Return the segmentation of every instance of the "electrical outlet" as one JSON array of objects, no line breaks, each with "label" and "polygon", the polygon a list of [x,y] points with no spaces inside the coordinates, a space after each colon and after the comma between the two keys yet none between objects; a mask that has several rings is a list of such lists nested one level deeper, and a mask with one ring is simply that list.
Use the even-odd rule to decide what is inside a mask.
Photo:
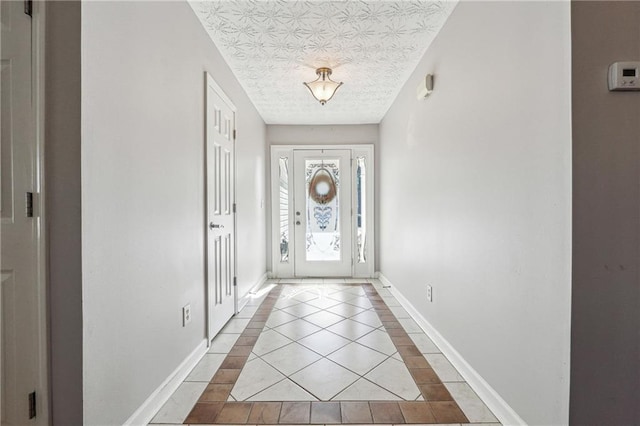
[{"label": "electrical outlet", "polygon": [[427,285],[427,298],[429,302],[433,302],[433,294],[432,287],[431,285]]},{"label": "electrical outlet", "polygon": [[191,322],[191,308],[189,303],[182,308],[183,323],[183,327],[184,327]]}]

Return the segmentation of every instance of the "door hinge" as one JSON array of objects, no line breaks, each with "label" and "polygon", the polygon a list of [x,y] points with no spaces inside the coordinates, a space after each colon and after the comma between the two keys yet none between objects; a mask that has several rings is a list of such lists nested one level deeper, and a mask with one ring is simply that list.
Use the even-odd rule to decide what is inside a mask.
[{"label": "door hinge", "polygon": [[236,213],[236,203],[233,203],[232,208],[232,212],[235,213]]},{"label": "door hinge", "polygon": [[33,217],[34,212],[33,205],[33,193],[31,192],[26,192],[25,195],[25,211],[26,217]]},{"label": "door hinge", "polygon": [[36,391],[32,392],[28,395],[29,420],[30,419],[32,419],[36,417]]},{"label": "door hinge", "polygon": [[24,13],[31,17],[32,15],[33,8],[33,4],[32,0],[24,0]]},{"label": "door hinge", "polygon": [[234,276],[233,281],[233,285],[234,287],[237,286],[237,277]]},{"label": "door hinge", "polygon": [[236,130],[234,128],[233,133],[233,139],[236,140],[237,134]]}]

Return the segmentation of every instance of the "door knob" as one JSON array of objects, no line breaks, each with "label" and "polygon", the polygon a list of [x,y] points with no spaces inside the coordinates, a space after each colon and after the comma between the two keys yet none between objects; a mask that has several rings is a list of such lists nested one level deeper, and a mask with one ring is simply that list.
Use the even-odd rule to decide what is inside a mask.
[{"label": "door knob", "polygon": [[216,229],[223,229],[224,227],[224,225],[219,224],[215,224],[212,222],[210,222],[209,227],[211,230]]},{"label": "door knob", "polygon": [[300,221],[296,221],[296,225],[300,225],[302,223]]}]

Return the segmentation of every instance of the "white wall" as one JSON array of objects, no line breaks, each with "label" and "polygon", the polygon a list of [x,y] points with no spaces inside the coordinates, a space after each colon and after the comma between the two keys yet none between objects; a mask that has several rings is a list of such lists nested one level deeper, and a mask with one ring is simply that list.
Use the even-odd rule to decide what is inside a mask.
[{"label": "white wall", "polygon": [[[379,128],[378,124],[364,124],[360,125],[268,125],[266,135],[268,146],[266,156],[270,159],[270,147],[274,145],[327,145],[374,144],[374,157],[376,157],[379,149],[378,144]],[[271,221],[270,160],[268,160],[267,165],[266,184],[267,204],[266,218],[267,222],[267,246],[266,259],[267,265],[271,265],[272,252],[271,247]],[[375,163],[375,211],[379,209],[378,175],[379,165]],[[378,244],[374,250],[374,257],[375,265],[379,264]],[[374,225],[376,236],[379,231],[379,222],[376,216]]]},{"label": "white wall", "polygon": [[[240,294],[249,289],[265,272],[265,223],[259,200],[264,199],[265,125],[186,2],[84,2],[82,12],[82,192],[84,335],[84,423],[89,425],[122,424],[205,338],[205,248],[204,155],[205,71],[209,71],[238,108],[238,253]],[[190,302],[194,320],[186,328],[182,328],[181,307]]]},{"label": "white wall", "polygon": [[[380,270],[395,286],[527,423],[540,425],[555,425],[568,423],[571,233],[571,132],[570,15],[569,2],[463,2],[458,5],[380,125]],[[426,73],[435,73],[435,90],[429,99],[417,101],[415,95],[417,85]],[[433,303],[426,302],[426,283],[433,285]]]}]

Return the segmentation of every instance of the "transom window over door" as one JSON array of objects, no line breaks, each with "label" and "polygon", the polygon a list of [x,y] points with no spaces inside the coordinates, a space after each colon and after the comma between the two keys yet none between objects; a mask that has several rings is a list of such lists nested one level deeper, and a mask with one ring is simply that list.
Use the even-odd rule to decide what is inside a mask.
[{"label": "transom window over door", "polygon": [[373,186],[368,184],[374,180],[368,173],[373,170],[373,145],[358,145],[354,146],[308,147],[272,146],[271,170],[272,182],[272,262],[274,275],[278,277],[372,277],[374,272],[373,253]]}]

